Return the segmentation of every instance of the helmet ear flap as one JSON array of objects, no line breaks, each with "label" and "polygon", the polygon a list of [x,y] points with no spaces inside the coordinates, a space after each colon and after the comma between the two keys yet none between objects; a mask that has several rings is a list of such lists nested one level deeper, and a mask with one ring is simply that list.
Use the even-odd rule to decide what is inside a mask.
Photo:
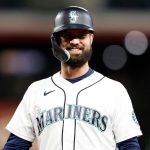
[{"label": "helmet ear flap", "polygon": [[54,37],[57,44],[58,45],[60,46],[61,40],[59,33],[60,32],[56,33],[53,33],[53,37]]},{"label": "helmet ear flap", "polygon": [[70,58],[70,53],[65,49],[60,47],[57,42],[54,35],[52,33],[51,37],[52,51],[54,56],[60,61],[64,63],[68,61]]}]

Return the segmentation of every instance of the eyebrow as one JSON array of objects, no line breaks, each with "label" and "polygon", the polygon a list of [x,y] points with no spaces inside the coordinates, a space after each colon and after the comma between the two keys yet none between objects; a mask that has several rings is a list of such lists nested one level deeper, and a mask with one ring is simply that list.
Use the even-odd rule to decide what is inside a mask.
[{"label": "eyebrow", "polygon": [[60,36],[63,36],[69,34],[78,34],[76,35],[81,34],[89,34],[91,32],[85,31],[80,31],[76,33],[69,31],[65,31],[67,32],[60,33]]}]

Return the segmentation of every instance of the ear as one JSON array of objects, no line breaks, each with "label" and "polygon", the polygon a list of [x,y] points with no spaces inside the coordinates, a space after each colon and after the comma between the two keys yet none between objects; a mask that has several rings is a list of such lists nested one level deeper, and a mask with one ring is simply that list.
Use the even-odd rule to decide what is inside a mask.
[{"label": "ear", "polygon": [[92,32],[90,35],[90,39],[91,45],[93,43],[94,35]]}]

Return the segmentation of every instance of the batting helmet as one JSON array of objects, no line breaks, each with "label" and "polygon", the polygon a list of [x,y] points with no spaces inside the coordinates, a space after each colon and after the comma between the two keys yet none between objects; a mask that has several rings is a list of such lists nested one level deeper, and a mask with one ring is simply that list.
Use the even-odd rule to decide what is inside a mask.
[{"label": "batting helmet", "polygon": [[91,17],[88,11],[85,9],[81,7],[75,6],[71,6],[69,7],[68,7],[64,9],[59,12],[58,13],[55,19],[54,26],[54,28],[53,33],[54,33],[67,29],[85,29],[89,30],[94,31],[93,26],[92,18]]},{"label": "batting helmet", "polygon": [[69,60],[70,56],[69,52],[67,50],[60,48],[59,44],[57,43],[56,36],[58,32],[68,29],[83,29],[88,30],[92,32],[94,32],[93,26],[93,22],[91,17],[88,11],[85,9],[81,7],[75,6],[70,6],[66,8],[59,11],[55,18],[54,27],[51,38],[52,48],[52,49],[54,56],[62,62],[65,62]]}]

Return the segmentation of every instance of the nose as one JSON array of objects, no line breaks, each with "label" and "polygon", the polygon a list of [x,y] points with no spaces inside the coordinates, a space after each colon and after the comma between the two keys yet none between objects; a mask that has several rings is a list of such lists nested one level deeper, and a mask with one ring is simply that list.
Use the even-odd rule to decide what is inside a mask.
[{"label": "nose", "polygon": [[74,38],[70,40],[70,44],[78,44],[80,41],[80,39],[76,38]]}]

